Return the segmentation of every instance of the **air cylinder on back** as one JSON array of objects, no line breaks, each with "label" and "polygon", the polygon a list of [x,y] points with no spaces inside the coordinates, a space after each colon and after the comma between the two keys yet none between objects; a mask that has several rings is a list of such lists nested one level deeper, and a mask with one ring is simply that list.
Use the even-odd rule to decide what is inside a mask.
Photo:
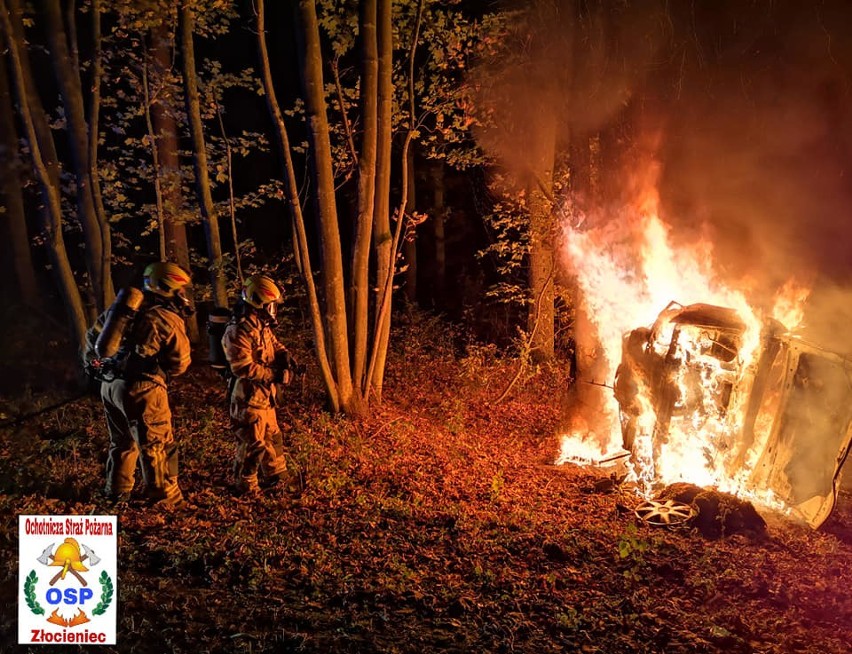
[{"label": "air cylinder on back", "polygon": [[141,290],[131,287],[127,287],[120,290],[116,297],[107,314],[104,326],[95,343],[95,354],[101,358],[109,358],[114,356],[118,353],[122,340],[129,325],[135,317],[144,297]]},{"label": "air cylinder on back", "polygon": [[231,317],[231,312],[225,308],[214,308],[209,312],[207,323],[207,330],[209,338],[209,362],[212,368],[224,374],[227,369],[228,364],[222,344],[222,338],[228,323]]}]

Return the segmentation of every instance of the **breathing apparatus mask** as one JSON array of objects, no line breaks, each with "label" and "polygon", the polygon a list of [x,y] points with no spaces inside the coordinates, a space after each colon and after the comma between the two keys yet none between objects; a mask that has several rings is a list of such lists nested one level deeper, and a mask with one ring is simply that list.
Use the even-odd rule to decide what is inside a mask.
[{"label": "breathing apparatus mask", "polygon": [[195,312],[190,299],[187,293],[187,287],[184,287],[174,292],[176,293],[170,298],[170,308],[180,315],[185,318],[192,316]]}]

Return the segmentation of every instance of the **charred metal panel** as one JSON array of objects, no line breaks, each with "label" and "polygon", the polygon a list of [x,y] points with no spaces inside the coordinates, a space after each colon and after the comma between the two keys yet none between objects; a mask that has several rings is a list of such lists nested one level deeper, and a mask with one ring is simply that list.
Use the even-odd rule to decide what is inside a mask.
[{"label": "charred metal panel", "polygon": [[[683,307],[673,302],[662,312],[652,328],[639,328],[624,336],[622,358],[613,388],[621,410],[624,448],[633,451],[638,465],[654,470],[666,451],[673,431],[710,430],[706,457],[733,478],[743,470],[750,470],[749,490],[769,491],[814,528],[823,523],[834,506],[841,471],[852,441],[852,360],[787,334],[775,320],[764,325],[759,348],[750,364],[739,357],[745,325],[733,309],[702,304]],[[634,451],[641,415],[650,401],[654,419],[651,451]],[[679,341],[694,344],[688,351],[679,346]]]}]

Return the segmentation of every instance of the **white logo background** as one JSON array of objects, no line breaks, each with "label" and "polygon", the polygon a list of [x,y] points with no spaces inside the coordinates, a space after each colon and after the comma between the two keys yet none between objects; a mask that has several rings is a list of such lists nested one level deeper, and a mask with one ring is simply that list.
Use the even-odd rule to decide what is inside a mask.
[{"label": "white logo background", "polygon": [[18,596],[19,644],[115,644],[118,594],[117,569],[117,516],[68,515],[64,516],[19,516],[19,592]]}]

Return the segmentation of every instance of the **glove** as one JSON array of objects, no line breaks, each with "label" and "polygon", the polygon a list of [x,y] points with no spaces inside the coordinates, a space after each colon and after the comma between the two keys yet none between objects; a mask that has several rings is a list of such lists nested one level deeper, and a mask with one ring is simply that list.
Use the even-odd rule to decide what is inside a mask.
[{"label": "glove", "polygon": [[277,352],[274,359],[273,366],[281,368],[286,368],[292,370],[297,365],[296,361],[289,352],[285,350],[282,350]]},{"label": "glove", "polygon": [[291,378],[291,374],[288,368],[274,368],[273,371],[273,383],[280,384],[289,384]]}]

